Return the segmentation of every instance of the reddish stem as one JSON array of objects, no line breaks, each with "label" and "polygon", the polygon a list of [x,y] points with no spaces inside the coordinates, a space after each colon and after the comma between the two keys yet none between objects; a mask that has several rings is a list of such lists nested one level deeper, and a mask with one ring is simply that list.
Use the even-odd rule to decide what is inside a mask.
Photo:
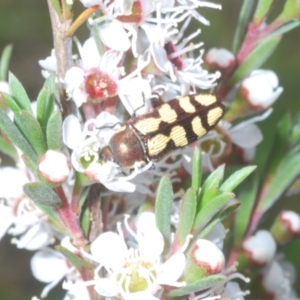
[{"label": "reddish stem", "polygon": [[62,202],[62,204],[57,210],[57,212],[59,216],[61,221],[66,228],[73,239],[73,243],[76,247],[81,248],[86,248],[86,242],[83,235],[79,222],[79,217],[72,211],[71,206],[70,206],[63,190],[61,186],[55,189],[56,192]]}]

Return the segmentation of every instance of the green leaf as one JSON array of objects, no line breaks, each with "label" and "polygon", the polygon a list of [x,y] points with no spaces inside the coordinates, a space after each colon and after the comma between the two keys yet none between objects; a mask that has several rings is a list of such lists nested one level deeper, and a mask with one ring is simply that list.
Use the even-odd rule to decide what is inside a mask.
[{"label": "green leaf", "polygon": [[104,46],[99,34],[99,29],[97,24],[95,22],[91,27],[91,33],[93,37],[96,44],[97,49],[101,57],[102,56],[103,56],[105,52]]},{"label": "green leaf", "polygon": [[23,109],[32,114],[33,114],[33,112],[31,106],[30,100],[24,88],[17,78],[11,73],[9,73],[9,77],[8,82],[9,80],[10,93],[13,98],[21,109]]},{"label": "green leaf", "polygon": [[60,206],[61,202],[61,200],[50,186],[44,183],[40,182],[36,182],[34,183],[28,183],[24,185],[23,189],[25,194],[36,204],[40,204],[52,207],[56,207]]},{"label": "green leaf", "polygon": [[219,189],[216,187],[212,187],[212,188],[207,190],[204,195],[202,192],[201,196],[202,195],[200,202],[199,200],[198,211],[209,202],[219,194]]},{"label": "green leaf", "polygon": [[23,135],[38,155],[39,156],[40,156],[46,152],[47,148],[45,139],[41,128],[40,125],[33,115],[28,112],[23,110],[17,115],[15,115],[15,121],[17,121],[18,126]]},{"label": "green leaf", "polygon": [[269,38],[270,37],[268,37],[264,39],[260,42],[258,44],[248,56],[242,64],[238,67],[233,76],[233,77],[230,82],[232,86],[233,85],[249,75],[251,71],[260,67],[271,55],[274,51],[278,45],[281,39],[281,37],[277,36]]},{"label": "green leaf", "polygon": [[242,42],[242,40],[245,36],[246,29],[248,24],[249,18],[252,11],[252,8],[254,4],[254,0],[244,0],[243,3],[242,7],[240,10],[239,19],[236,28],[234,36],[232,50],[234,54],[237,54],[239,48]]},{"label": "green leaf", "polygon": [[55,111],[51,116],[48,122],[47,127],[46,133],[47,139],[48,148],[53,150],[57,150],[61,149],[62,145],[62,116],[60,111]]},{"label": "green leaf", "polygon": [[177,249],[181,247],[185,242],[188,235],[191,234],[191,230],[193,226],[194,220],[196,213],[196,195],[194,189],[191,187],[192,188],[188,189],[183,198],[180,209],[179,214],[179,220],[175,236],[176,245]]},{"label": "green leaf", "polygon": [[[300,20],[296,19],[298,20],[294,20],[280,26],[268,35],[269,38],[274,37],[282,36],[284,34],[292,30],[300,25]],[[268,26],[276,26],[275,22],[273,22],[273,23]]]},{"label": "green leaf", "polygon": [[89,232],[91,221],[91,212],[89,208],[87,206],[86,208],[82,210],[80,223],[85,237],[87,237]]},{"label": "green leaf", "polygon": [[60,2],[59,0],[50,0],[58,16],[61,21],[63,20],[61,7]]},{"label": "green leaf", "polygon": [[[195,223],[194,221],[193,231],[196,231],[196,235],[206,226],[213,217],[217,214],[226,206],[227,202],[234,198],[234,194],[229,192],[225,192],[213,198],[209,201],[207,201],[206,205],[201,208],[201,209],[196,216]],[[194,232],[193,232],[194,236],[195,234]]]},{"label": "green leaf", "polygon": [[299,1],[297,0],[286,0],[283,10],[279,16],[278,16],[274,22],[278,22],[278,23],[290,21],[290,20],[295,19],[300,17],[300,8]]},{"label": "green leaf", "polygon": [[257,5],[253,20],[256,23],[261,23],[267,16],[267,15],[269,12],[274,1],[275,0],[259,0],[258,4]]},{"label": "green leaf", "polygon": [[263,193],[260,197],[260,201],[259,205],[257,209],[260,213],[268,210],[280,197],[290,185],[294,182],[295,178],[299,175],[300,171],[300,153],[298,149],[295,151],[291,151],[283,157],[277,168],[268,176],[264,184],[262,189]]},{"label": "green leaf", "polygon": [[0,151],[5,154],[9,156],[14,160],[17,161],[18,159],[18,154],[16,150],[16,149],[11,142],[4,138],[0,135]]},{"label": "green leaf", "polygon": [[240,245],[241,241],[242,241],[248,227],[250,220],[254,207],[257,196],[258,188],[259,183],[257,174],[252,174],[247,181],[243,183],[243,184],[239,190],[238,194],[238,198],[241,204],[239,208],[236,213],[234,228],[233,235],[234,233],[234,241],[236,246]]},{"label": "green leaf", "polygon": [[256,168],[256,166],[247,166],[249,167],[245,167],[240,170],[239,170],[234,173],[221,185],[220,190],[220,191],[227,192],[233,191],[241,182],[245,180],[245,178],[249,176]]},{"label": "green leaf", "polygon": [[20,113],[21,109],[15,101],[10,95],[3,92],[1,94],[3,98],[3,99],[8,106],[12,111],[15,115],[16,114]]},{"label": "green leaf", "polygon": [[64,255],[67,259],[69,263],[73,266],[79,271],[80,271],[85,268],[91,270],[93,269],[93,264],[88,262],[82,258],[76,255],[72,252],[66,248],[60,245],[56,245],[58,246],[55,246],[55,249]]},{"label": "green leaf", "polygon": [[170,223],[172,204],[172,200],[173,196],[172,185],[169,179],[165,176],[163,176],[159,184],[157,191],[156,201],[155,205],[155,209],[156,225],[164,237],[167,247],[170,245],[171,237],[171,221]]},{"label": "green leaf", "polygon": [[193,293],[199,291],[205,290],[217,285],[218,284],[225,281],[227,279],[226,276],[218,274],[219,275],[213,275],[206,277],[205,277],[185,286],[172,291],[167,295],[170,297],[179,297]]},{"label": "green leaf", "polygon": [[12,142],[14,144],[26,155],[27,155],[30,160],[34,163],[36,164],[37,162],[37,156],[30,144],[26,140],[18,129],[9,118],[1,109],[0,112],[0,127],[7,136]]},{"label": "green leaf", "polygon": [[197,196],[198,196],[201,182],[202,172],[202,156],[200,150],[197,148],[196,147],[193,154],[192,171],[192,186]]},{"label": "green leaf", "polygon": [[7,75],[9,68],[9,64],[12,52],[13,47],[12,44],[9,44],[3,49],[0,61],[0,81],[7,81]]},{"label": "green leaf", "polygon": [[44,133],[45,133],[47,124],[50,117],[53,112],[54,108],[54,97],[55,79],[55,75],[51,74],[46,80],[43,87],[38,96],[37,101],[37,119],[39,122],[42,128]]},{"label": "green leaf", "polygon": [[201,195],[205,195],[206,191],[207,191],[213,188],[218,188],[220,183],[223,179],[224,175],[225,166],[224,164],[220,166],[215,170],[211,173],[205,181],[202,187],[201,194]]}]

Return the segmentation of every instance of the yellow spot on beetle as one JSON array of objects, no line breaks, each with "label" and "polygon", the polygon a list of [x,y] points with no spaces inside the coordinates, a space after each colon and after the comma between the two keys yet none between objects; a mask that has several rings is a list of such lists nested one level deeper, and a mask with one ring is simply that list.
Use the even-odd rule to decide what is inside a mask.
[{"label": "yellow spot on beetle", "polygon": [[161,119],[159,118],[148,118],[140,120],[133,125],[141,134],[146,135],[152,132],[153,132],[157,131],[161,122]]},{"label": "yellow spot on beetle", "polygon": [[208,115],[207,113],[207,118],[209,126],[214,126],[216,124],[216,120],[218,120],[222,115],[223,111],[220,107],[216,107],[216,108],[209,110]]},{"label": "yellow spot on beetle", "polygon": [[204,106],[208,106],[216,102],[217,100],[215,96],[214,95],[206,94],[201,94],[194,97],[194,99],[202,105]]},{"label": "yellow spot on beetle", "polygon": [[192,105],[190,101],[190,97],[188,96],[184,96],[186,97],[181,97],[178,99],[180,107],[187,113],[194,113],[196,110],[196,108]]},{"label": "yellow spot on beetle", "polygon": [[186,137],[186,133],[185,129],[181,126],[174,126],[171,131],[170,134],[170,138],[173,140],[176,147],[180,147],[184,146],[188,144],[188,141]]},{"label": "yellow spot on beetle", "polygon": [[170,124],[175,122],[177,118],[177,114],[175,110],[171,108],[172,107],[168,104],[165,104],[161,106],[162,107],[158,109],[159,115],[161,116],[161,120],[165,122]]},{"label": "yellow spot on beetle", "polygon": [[148,146],[148,150],[149,156],[154,156],[158,154],[163,151],[166,147],[170,139],[169,137],[162,134],[158,134],[156,135],[150,139],[149,139],[147,144]]},{"label": "yellow spot on beetle", "polygon": [[206,133],[206,129],[202,126],[201,118],[198,116],[197,116],[192,120],[191,125],[192,123],[192,128],[194,132],[198,137],[199,138],[203,136]]}]

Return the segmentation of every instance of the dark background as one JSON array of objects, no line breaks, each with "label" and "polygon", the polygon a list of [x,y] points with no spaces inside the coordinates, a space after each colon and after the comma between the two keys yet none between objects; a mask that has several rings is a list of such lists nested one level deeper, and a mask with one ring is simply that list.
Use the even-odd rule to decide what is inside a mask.
[{"label": "dark background", "polygon": [[[19,1],[15,0],[0,0],[0,51],[11,42],[14,46],[10,69],[24,85],[31,99],[35,99],[43,83],[38,60],[49,56],[52,48],[52,35],[46,0]],[[262,68],[274,70],[279,77],[280,85],[284,87],[284,91],[275,107],[276,112],[290,111],[294,114],[299,111],[300,105],[300,48],[299,43],[300,29],[298,28],[285,35],[273,56],[264,64]],[[0,299],[30,299],[34,295],[38,296],[43,286],[32,278],[29,262],[33,253],[22,250],[18,250],[10,244],[11,236],[6,236],[0,243]],[[202,32],[201,40],[205,41],[205,50],[214,47],[223,47],[231,49],[232,40],[237,21],[241,0],[218,1],[223,4],[223,11],[206,8],[202,8],[202,13],[211,23],[210,27],[201,26]],[[299,197],[290,197],[284,201],[284,207],[291,207],[300,213],[299,204]],[[296,250],[300,248],[300,241],[287,249],[287,255],[289,259],[297,258],[298,254]],[[62,295],[58,289],[51,293],[47,299],[62,299]],[[264,134],[268,135],[268,131],[275,131],[274,124],[270,122],[264,126]],[[76,35],[80,37],[86,37],[88,33],[84,25]],[[81,5],[77,4],[75,8],[75,16],[81,9]],[[275,113],[273,118],[277,118],[278,114]]]}]

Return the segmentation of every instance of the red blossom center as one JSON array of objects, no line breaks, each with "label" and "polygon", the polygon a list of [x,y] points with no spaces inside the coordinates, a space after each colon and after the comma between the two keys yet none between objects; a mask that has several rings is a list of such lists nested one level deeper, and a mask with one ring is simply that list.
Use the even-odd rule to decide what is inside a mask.
[{"label": "red blossom center", "polygon": [[135,1],[132,6],[132,10],[130,15],[121,15],[117,17],[118,20],[122,22],[134,23],[139,24],[143,21],[143,7],[141,1]]},{"label": "red blossom center", "polygon": [[116,80],[113,78],[108,74],[95,68],[93,68],[86,74],[85,79],[85,90],[88,95],[90,100],[94,102],[101,102],[108,98],[110,98],[116,96],[118,91],[118,86]]}]

